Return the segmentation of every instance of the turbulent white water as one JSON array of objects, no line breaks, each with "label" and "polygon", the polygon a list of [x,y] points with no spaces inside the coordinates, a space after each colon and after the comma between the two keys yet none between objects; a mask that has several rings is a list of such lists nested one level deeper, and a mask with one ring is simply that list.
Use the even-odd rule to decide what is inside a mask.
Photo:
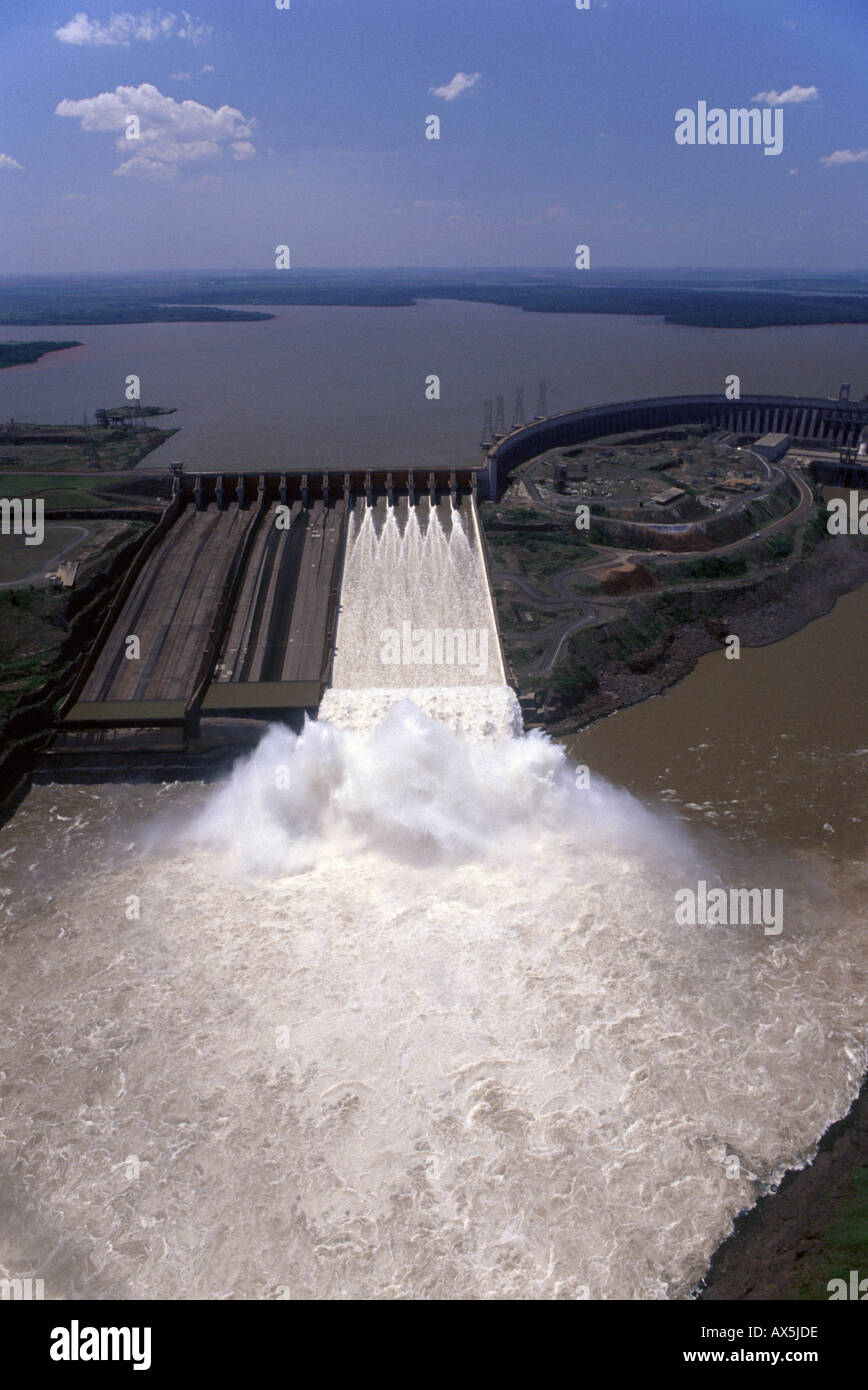
[{"label": "turbulent white water", "polygon": [[[580,788],[561,748],[539,734],[523,735],[503,676],[479,546],[460,521],[447,533],[435,512],[423,533],[412,512],[403,536],[392,514],[377,536],[371,510],[349,540],[334,680],[320,719],[297,736],[276,726],[221,786],[35,788],[0,837],[4,882],[0,923],[0,1275],[44,1278],[47,1297],[612,1298],[687,1296],[734,1217],[780,1169],[803,1158],[857,1090],[866,1052],[864,915],[852,881],[834,882],[822,860],[795,866],[717,839],[697,839],[596,776]],[[784,931],[773,938],[755,926],[677,926],[674,893],[699,881],[784,889]],[[495,665],[476,673],[380,659],[383,629],[487,628]]]},{"label": "turbulent white water", "polygon": [[[311,724],[299,738],[277,727],[220,788],[36,788],[0,837],[6,880],[3,920],[1,1265],[46,1279],[46,1296],[311,1297],[654,1297],[686,1295],[732,1218],[780,1166],[802,1157],[855,1092],[864,1058],[864,961],[855,906],[816,874],[728,858],[725,844],[690,841],[673,823],[598,780],[578,791],[561,749],[537,735],[471,743],[404,703],[370,734]],[[672,904],[677,886],[721,880],[784,884],[787,922],[778,939],[754,927],[676,927]],[[727,1176],[726,1156],[741,1157],[739,1176]]]},{"label": "turbulent white water", "polygon": [[447,502],[433,508],[426,497],[412,507],[370,506],[354,513],[349,524],[332,682],[321,707],[321,717],[343,727],[373,730],[393,703],[411,696],[417,707],[436,716],[455,731],[477,736],[508,735],[522,728],[514,693],[507,687],[474,506],[466,498],[461,511]]}]

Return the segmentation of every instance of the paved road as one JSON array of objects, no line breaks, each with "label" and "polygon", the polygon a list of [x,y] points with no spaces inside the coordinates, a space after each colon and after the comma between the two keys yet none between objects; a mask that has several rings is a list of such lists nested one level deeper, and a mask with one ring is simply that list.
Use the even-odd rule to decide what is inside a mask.
[{"label": "paved road", "polygon": [[45,526],[56,526],[66,531],[74,531],[79,534],[55,554],[44,557],[41,547],[30,547],[30,553],[32,557],[40,556],[39,565],[22,578],[0,583],[0,589],[11,589],[44,583],[45,574],[56,568],[58,564],[67,553],[76,547],[91,534],[92,528],[64,523],[49,523]]},{"label": "paved road", "polygon": [[548,635],[546,646],[541,656],[529,665],[519,668],[521,676],[533,676],[546,674],[551,671],[558,662],[564,644],[574,632],[595,622],[598,616],[591,611],[580,617],[557,624],[551,632],[547,628],[541,633],[537,633],[536,637]]},{"label": "paved road", "polygon": [[[579,599],[565,587],[571,578],[582,573],[592,561],[551,576],[552,593],[546,593],[535,584],[521,576],[505,570],[494,571],[495,583],[507,583],[519,589],[537,609],[548,610],[569,607],[576,616],[564,619],[536,633],[535,637],[546,639],[546,646],[540,657],[526,667],[517,668],[522,676],[546,675],[557,664],[564,644],[574,632],[594,622],[597,616],[591,605]],[[609,547],[595,547],[603,559],[629,558],[638,561],[653,556],[674,566],[688,558],[703,558],[735,552],[749,545],[757,538],[766,537],[807,519],[814,509],[813,493],[804,478],[789,465],[782,463],[773,468],[759,456],[752,454],[770,479],[775,471],[786,475],[798,489],[799,499],[795,507],[783,516],[769,523],[758,532],[724,546],[694,551],[632,551]],[[567,518],[567,513],[542,499],[532,479],[524,478],[524,482],[535,501],[544,509]],[[716,580],[688,586],[692,588],[712,588],[725,581]]]}]

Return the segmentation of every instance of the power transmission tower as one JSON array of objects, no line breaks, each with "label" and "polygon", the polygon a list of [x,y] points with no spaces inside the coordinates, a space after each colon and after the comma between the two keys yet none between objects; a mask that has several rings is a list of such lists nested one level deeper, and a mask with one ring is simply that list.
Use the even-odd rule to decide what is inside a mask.
[{"label": "power transmission tower", "polygon": [[547,384],[545,380],[539,382],[537,405],[535,419],[539,420],[547,417]]},{"label": "power transmission tower", "polygon": [[506,433],[505,420],[504,399],[502,395],[498,395],[496,402],[496,409],[494,425],[494,438],[503,437]]},{"label": "power transmission tower", "polygon": [[485,402],[485,414],[482,438],[481,443],[483,447],[488,447],[492,441],[493,429],[493,402],[489,400]]},{"label": "power transmission tower", "polygon": [[516,387],[515,390],[513,419],[511,428],[514,429],[520,428],[524,423],[523,387]]}]

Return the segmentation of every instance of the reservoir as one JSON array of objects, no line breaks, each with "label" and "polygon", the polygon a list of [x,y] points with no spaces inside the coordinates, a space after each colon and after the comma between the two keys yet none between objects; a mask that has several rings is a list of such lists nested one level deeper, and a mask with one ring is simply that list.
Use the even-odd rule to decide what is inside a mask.
[{"label": "reservoir", "polygon": [[[728,374],[739,374],[742,394],[837,395],[841,381],[853,382],[854,399],[868,388],[858,375],[868,356],[868,327],[862,325],[736,330],[686,328],[650,318],[532,313],[506,307],[427,299],[405,308],[272,307],[273,320],[243,323],[78,326],[73,334],[84,346],[44,357],[37,364],[0,372],[0,417],[49,423],[81,423],[82,413],[124,403],[124,382],[130,373],[140,376],[143,403],[179,407],[166,423],[184,431],[142,461],[145,468],[161,467],[180,457],[190,469],[222,470],[311,465],[316,468],[457,466],[477,459],[486,401],[504,395],[506,426],[512,422],[514,388],[523,387],[526,418],[535,412],[540,379],[547,382],[547,413],[635,398],[722,391]],[[68,326],[4,329],[8,339],[68,339]],[[426,400],[425,383],[430,373],[440,376],[440,400]]]}]

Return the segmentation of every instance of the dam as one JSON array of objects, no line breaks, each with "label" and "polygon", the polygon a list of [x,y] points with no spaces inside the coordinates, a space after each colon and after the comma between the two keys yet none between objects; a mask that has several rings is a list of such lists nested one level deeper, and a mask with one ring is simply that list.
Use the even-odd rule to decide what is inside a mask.
[{"label": "dam", "polygon": [[[374,723],[397,698],[410,698],[454,729],[509,733],[516,720],[477,509],[477,494],[497,499],[517,465],[551,448],[598,438],[687,423],[704,423],[748,442],[767,431],[789,433],[796,444],[852,451],[868,423],[868,401],[746,396],[732,402],[718,395],[657,398],[596,407],[538,419],[484,445],[480,459],[464,468],[326,470],[173,474],[171,499],[136,553],[69,693],[58,709],[56,734],[38,760],[36,780],[117,775],[187,776],[223,766],[258,741],[268,720],[299,727],[320,712],[337,724]],[[814,468],[839,469],[845,465],[818,462]]]},{"label": "dam", "polygon": [[[37,778],[128,774],[178,775],[212,761],[220,765],[260,738],[264,721],[282,721],[299,728],[305,716],[316,716],[328,686],[336,686],[330,706],[339,709],[343,692],[372,686],[396,699],[395,686],[505,686],[504,664],[489,588],[477,511],[475,471],[468,469],[413,472],[205,474],[175,476],[171,500],[134,558],[59,714],[57,734],[40,761]],[[390,663],[382,651],[383,633],[402,632],[408,623],[411,631],[446,634],[439,661]],[[475,659],[465,659],[468,632]]]},{"label": "dam", "polygon": [[583,443],[596,438],[637,431],[700,423],[752,440],[771,432],[788,434],[795,445],[827,449],[855,449],[868,420],[868,402],[843,399],[747,395],[731,401],[719,394],[660,397],[623,402],[564,412],[517,427],[504,436],[484,439],[484,483],[489,496],[498,496],[511,470],[529,459],[552,448]]},{"label": "dam", "polygon": [[[134,768],[137,747],[169,773],[167,786],[36,785],[3,835],[7,925],[4,949],[8,1220],[0,1260],[9,1271],[36,1272],[56,1298],[368,1298],[686,1299],[734,1217],[789,1165],[806,1161],[825,1125],[845,1112],[863,1071],[865,1023],[858,978],[863,758],[858,712],[865,671],[853,618],[825,640],[821,622],[804,630],[782,678],[778,651],[757,692],[749,653],[739,696],[714,670],[689,722],[653,699],[625,739],[611,723],[599,734],[630,765],[652,750],[659,759],[642,802],[612,781],[597,749],[583,790],[559,744],[533,734],[499,743],[453,738],[441,714],[492,700],[499,672],[481,581],[472,477],[403,478],[351,478],[309,474],[306,500],[299,479],[252,475],[185,479],[117,596],[57,731],[81,761],[69,783],[97,782],[89,768]],[[784,934],[688,931],[673,922],[674,892],[690,881],[757,882],[779,847],[782,804],[811,858],[779,866],[789,912]],[[320,718],[292,734],[290,704],[221,786],[200,787],[210,728],[264,728],[251,699],[315,669]],[[369,734],[357,727],[372,703],[410,689],[417,703],[437,679],[438,719],[402,705]],[[183,627],[150,613],[144,589],[161,581],[156,558],[178,524],[169,597]],[[150,668],[131,686],[113,684],[110,658],[124,647],[131,612]],[[79,708],[103,669],[132,722]],[[821,845],[824,820],[851,836],[853,867],[842,866]],[[189,726],[164,706],[165,724],[147,726],[146,700],[182,702]],[[211,717],[204,702],[245,686],[238,709]],[[202,605],[176,588],[181,574],[212,588]],[[317,612],[304,619],[304,572],[316,577]],[[330,513],[338,533],[333,571],[326,531]],[[185,744],[194,776],[180,771]]]}]

